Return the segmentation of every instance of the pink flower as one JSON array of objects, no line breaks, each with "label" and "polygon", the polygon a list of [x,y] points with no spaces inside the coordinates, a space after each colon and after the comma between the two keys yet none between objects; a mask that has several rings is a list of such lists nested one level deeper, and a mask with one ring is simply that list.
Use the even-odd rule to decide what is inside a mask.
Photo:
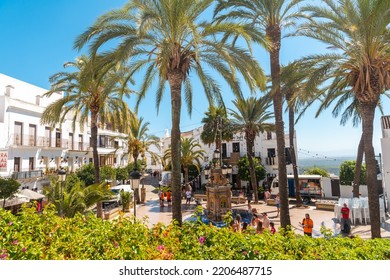
[{"label": "pink flower", "polygon": [[8,255],[7,253],[4,253],[0,255],[0,260],[3,259],[7,259]]},{"label": "pink flower", "polygon": [[18,240],[14,240],[14,242],[13,240],[11,244],[13,245],[17,245],[18,244]]},{"label": "pink flower", "polygon": [[10,226],[14,223],[12,222],[10,222],[9,221],[8,226]]},{"label": "pink flower", "polygon": [[248,253],[246,251],[243,251],[242,253],[245,257]]},{"label": "pink flower", "polygon": [[206,239],[206,238],[207,237],[203,236],[198,239],[198,240],[201,245],[203,245]]},{"label": "pink flower", "polygon": [[164,250],[164,245],[160,245],[157,247],[157,251],[158,249],[161,253],[162,250]]},{"label": "pink flower", "polygon": [[27,250],[27,248],[25,247],[24,248],[23,246],[22,251],[24,254]]},{"label": "pink flower", "polygon": [[119,244],[115,241],[113,243],[115,248],[118,248]]}]

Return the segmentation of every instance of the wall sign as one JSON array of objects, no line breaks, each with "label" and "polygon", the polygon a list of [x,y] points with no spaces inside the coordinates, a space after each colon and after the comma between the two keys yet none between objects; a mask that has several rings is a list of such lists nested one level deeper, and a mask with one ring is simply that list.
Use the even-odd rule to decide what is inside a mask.
[{"label": "wall sign", "polygon": [[8,151],[0,151],[0,167],[1,169],[5,169],[7,168],[8,156]]}]

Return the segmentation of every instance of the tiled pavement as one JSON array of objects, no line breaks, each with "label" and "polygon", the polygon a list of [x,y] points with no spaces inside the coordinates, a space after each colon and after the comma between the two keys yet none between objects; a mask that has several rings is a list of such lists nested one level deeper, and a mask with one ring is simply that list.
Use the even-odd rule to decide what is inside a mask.
[{"label": "tiled pavement", "polygon": [[[146,189],[146,200],[145,204],[137,205],[136,214],[137,218],[141,219],[146,216],[149,225],[151,226],[159,222],[166,224],[169,224],[172,218],[172,207],[165,205],[164,207],[160,207],[157,195],[155,189],[158,180],[149,175],[145,179],[144,185]],[[340,233],[340,224],[335,220],[333,211],[316,210],[313,206],[298,208],[290,205],[290,214],[291,224],[297,234],[304,234],[299,224],[305,216],[305,213],[309,213],[314,222],[313,236],[316,237],[321,236],[320,229],[322,225],[332,230],[335,235]],[[276,216],[275,206],[269,206],[263,203],[260,203],[256,205],[252,204],[252,208],[256,208],[259,213],[267,212],[270,220],[274,222],[277,229],[280,224],[280,218]],[[357,235],[363,238],[371,238],[370,225],[352,225],[352,235]],[[182,209],[183,221],[184,221],[191,216],[195,208],[195,203],[193,202],[189,205],[185,205],[185,201],[183,199]],[[231,208],[243,209],[247,209],[246,203],[240,204],[233,204]],[[382,229],[382,237],[390,238],[390,232]],[[133,215],[133,211],[132,211],[127,215]],[[206,208],[205,203],[201,204]]]}]

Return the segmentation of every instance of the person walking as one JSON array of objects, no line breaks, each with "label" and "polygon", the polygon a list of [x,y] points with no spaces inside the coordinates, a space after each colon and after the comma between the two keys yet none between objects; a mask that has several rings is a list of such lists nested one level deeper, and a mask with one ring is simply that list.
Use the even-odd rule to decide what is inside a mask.
[{"label": "person walking", "polygon": [[164,207],[164,205],[165,195],[163,190],[161,190],[160,197],[160,207]]},{"label": "person walking", "polygon": [[171,192],[172,191],[168,190],[166,195],[167,199],[167,202],[168,206],[171,206],[172,204]]},{"label": "person walking", "polygon": [[351,223],[349,215],[350,215],[350,210],[347,205],[348,204],[344,203],[342,208],[341,209],[341,216],[342,214],[341,221],[341,232],[346,233],[344,234],[349,234],[350,232],[351,227]]},{"label": "person walking", "polygon": [[186,194],[186,204],[188,204],[189,205],[191,201],[192,195],[192,194],[191,190],[187,190],[185,194]]},{"label": "person walking", "polygon": [[279,192],[276,196],[274,202],[275,200],[275,205],[277,209],[277,216],[275,217],[279,217],[280,209],[280,197]]},{"label": "person walking", "polygon": [[311,219],[309,214],[307,213],[306,213],[304,218],[301,224],[303,228],[304,234],[305,235],[312,237],[313,224],[313,220]]},{"label": "person walking", "polygon": [[264,193],[264,199],[266,204],[267,202],[267,200],[270,199],[271,195],[271,194],[268,188],[267,188]]}]

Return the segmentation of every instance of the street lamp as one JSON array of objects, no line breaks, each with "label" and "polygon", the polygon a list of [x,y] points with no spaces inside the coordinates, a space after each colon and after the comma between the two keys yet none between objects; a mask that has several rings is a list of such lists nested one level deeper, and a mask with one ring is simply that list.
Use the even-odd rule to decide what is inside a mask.
[{"label": "street lamp", "polygon": [[63,212],[62,214],[63,204],[64,195],[63,190],[63,183],[65,182],[66,178],[66,171],[62,169],[59,169],[57,175],[58,173],[60,184],[61,198],[60,205],[60,209],[59,213],[61,218],[63,214]]},{"label": "street lamp", "polygon": [[220,159],[220,151],[217,149],[216,149],[213,154],[214,164],[215,164],[215,168],[219,168],[221,166]]},{"label": "street lamp", "polygon": [[204,169],[205,179],[208,179],[209,174],[210,176],[211,167],[208,165],[206,165]]},{"label": "street lamp", "polygon": [[136,220],[136,208],[138,193],[139,184],[140,184],[141,173],[135,169],[128,175],[130,176],[131,184],[133,190],[134,202],[134,223]]}]

